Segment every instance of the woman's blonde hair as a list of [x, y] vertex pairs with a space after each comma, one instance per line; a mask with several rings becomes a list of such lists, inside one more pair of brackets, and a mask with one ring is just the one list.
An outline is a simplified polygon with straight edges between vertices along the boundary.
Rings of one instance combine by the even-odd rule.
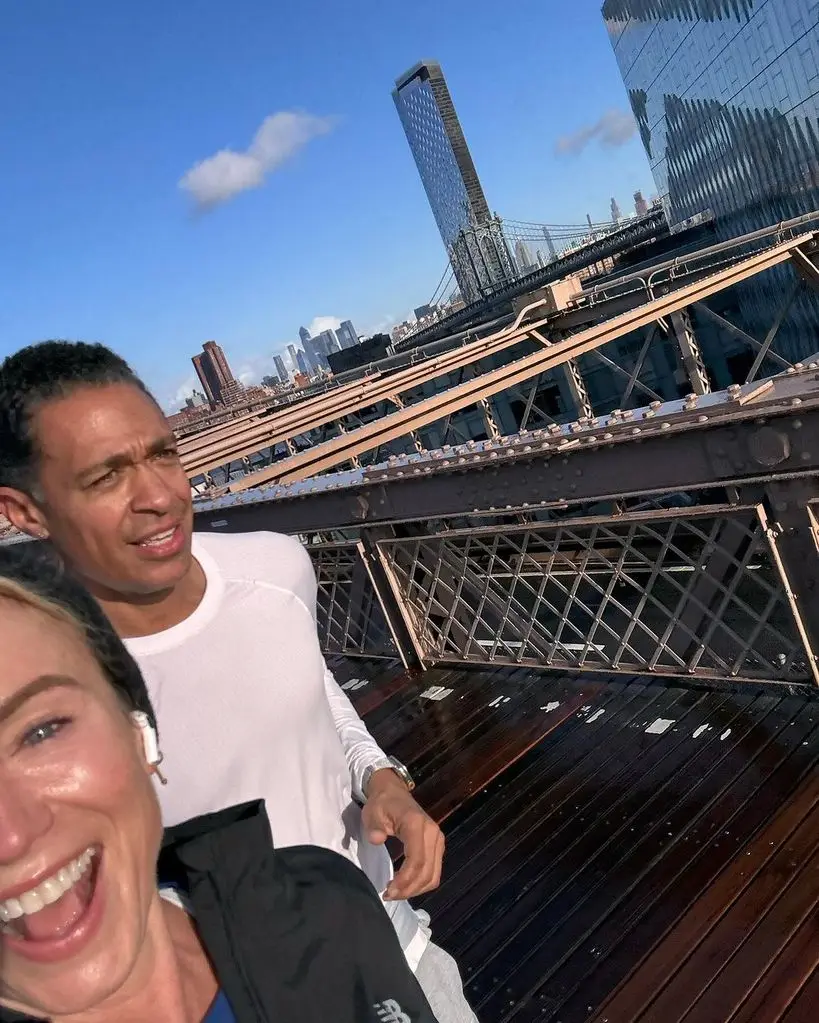
[[40, 612], [49, 617], [72, 627], [85, 636], [84, 624], [68, 608], [37, 592], [24, 583], [0, 574], [0, 600], [5, 599]]
[[71, 577], [55, 554], [48, 550], [38, 550], [40, 545], [21, 544], [0, 549], [0, 596], [38, 611], [77, 630], [127, 710], [145, 712], [155, 728], [156, 721], [144, 681], [138, 667], [95, 600], [87, 590]]

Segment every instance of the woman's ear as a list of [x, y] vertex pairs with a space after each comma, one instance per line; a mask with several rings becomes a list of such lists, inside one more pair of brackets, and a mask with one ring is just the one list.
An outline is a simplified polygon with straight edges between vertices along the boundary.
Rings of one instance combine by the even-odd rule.
[[163, 760], [163, 756], [159, 748], [157, 733], [147, 714], [141, 711], [135, 711], [130, 715], [133, 724], [140, 734], [141, 748], [144, 759], [152, 774], [155, 774], [163, 785], [167, 784], [167, 780], [161, 773], [160, 766]]

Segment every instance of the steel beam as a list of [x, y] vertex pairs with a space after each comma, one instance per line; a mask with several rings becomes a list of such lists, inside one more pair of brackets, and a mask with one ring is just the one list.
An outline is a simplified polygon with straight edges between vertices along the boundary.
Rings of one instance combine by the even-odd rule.
[[619, 443], [600, 443], [595, 446], [557, 446], [545, 452], [532, 442], [528, 453], [463, 466], [453, 457], [446, 467], [437, 462], [434, 471], [415, 473], [409, 464], [401, 476], [371, 469], [360, 483], [284, 499], [238, 502], [199, 511], [194, 522], [198, 530], [235, 532], [264, 529], [290, 533], [477, 514], [531, 512], [583, 503], [697, 490], [819, 474], [819, 408], [801, 405], [779, 411], [746, 409], [745, 417], [676, 431], [658, 431], [653, 436]]
[[451, 413], [494, 395], [645, 326], [772, 267], [787, 262], [793, 249], [810, 239], [803, 237], [777, 246], [725, 268], [706, 279], [657, 298], [608, 323], [590, 328], [553, 345], [424, 400], [342, 438], [336, 438], [239, 481], [230, 487], [231, 492], [242, 491], [271, 480], [300, 480], [349, 461], [352, 457], [404, 436], [412, 429], [421, 429]]
[[687, 309], [672, 313], [669, 317], [673, 333], [679, 350], [681, 362], [694, 394], [701, 395], [710, 393], [711, 388], [691, 319]]
[[782, 574], [786, 591], [806, 649], [806, 656], [815, 682], [819, 685], [819, 556], [817, 516], [819, 512], [819, 481], [815, 475], [795, 479], [770, 481], [766, 489], [769, 536], [778, 566]]
[[745, 381], [749, 383], [755, 379], [764, 361], [768, 354], [781, 326], [791, 307], [801, 287], [801, 282], [797, 280], [786, 296], [765, 339], [761, 345]]
[[[678, 285], [683, 276], [688, 283], [706, 278], [713, 273], [713, 265], [702, 265], [707, 256], [732, 248], [738, 250], [753, 239], [771, 236], [776, 231], [770, 229], [712, 248], [699, 251], [646, 270], [635, 278], [643, 287], [596, 303], [587, 310], [569, 310], [525, 326], [523, 321], [545, 304], [538, 301], [519, 314], [512, 325], [492, 335], [449, 350], [430, 359], [425, 357], [393, 373], [375, 372], [363, 381], [359, 379], [329, 389], [302, 402], [291, 403], [275, 415], [226, 439], [214, 449], [208, 446], [204, 451], [204, 457], [185, 456], [183, 463], [191, 478], [224, 461], [233, 460], [296, 435], [331, 421], [334, 417], [379, 401], [382, 375], [387, 392], [406, 391], [457, 368], [476, 362], [526, 339], [527, 330], [548, 324], [562, 330], [576, 323], [587, 323], [616, 312], [619, 316], [634, 307], [648, 289], [648, 281], [655, 293]], [[777, 227], [781, 237], [786, 228], [794, 228], [802, 220]], [[788, 243], [803, 242], [811, 236], [803, 236]], [[614, 281], [611, 288], [620, 286], [621, 281]], [[369, 385], [365, 391], [361, 389], [364, 382]], [[579, 301], [589, 301], [584, 294]]]
[[[710, 318], [717, 324], [739, 339], [747, 344], [756, 351], [760, 351], [764, 344], [750, 335], [720, 315], [703, 303], [698, 303], [695, 307]], [[792, 366], [789, 362], [771, 350], [768, 354], [771, 360], [786, 369]]]
[[800, 249], [796, 249], [793, 256], [794, 264], [798, 274], [807, 282], [814, 291], [819, 291], [819, 270], [813, 260]]

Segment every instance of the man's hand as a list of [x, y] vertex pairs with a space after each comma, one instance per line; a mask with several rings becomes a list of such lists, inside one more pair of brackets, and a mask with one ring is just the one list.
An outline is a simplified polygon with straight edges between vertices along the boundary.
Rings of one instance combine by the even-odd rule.
[[363, 821], [366, 838], [373, 844], [382, 845], [391, 836], [397, 837], [404, 846], [405, 861], [384, 894], [385, 901], [397, 901], [420, 895], [439, 887], [445, 843], [444, 836], [440, 828], [425, 812], [411, 795], [403, 781], [390, 769], [374, 772], [369, 783], [366, 803], [363, 810]]

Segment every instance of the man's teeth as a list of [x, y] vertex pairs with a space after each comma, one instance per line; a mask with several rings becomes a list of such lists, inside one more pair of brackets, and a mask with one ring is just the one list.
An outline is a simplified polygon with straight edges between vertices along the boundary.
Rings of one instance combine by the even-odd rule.
[[34, 888], [16, 897], [0, 902], [0, 922], [7, 923], [26, 915], [32, 915], [41, 911], [46, 906], [56, 902], [80, 880], [89, 869], [94, 853], [94, 849], [90, 848], [51, 877], [47, 878]]
[[163, 533], [150, 538], [150, 539], [142, 541], [140, 545], [145, 546], [156, 545], [164, 542], [171, 538], [175, 531], [175, 527]]

